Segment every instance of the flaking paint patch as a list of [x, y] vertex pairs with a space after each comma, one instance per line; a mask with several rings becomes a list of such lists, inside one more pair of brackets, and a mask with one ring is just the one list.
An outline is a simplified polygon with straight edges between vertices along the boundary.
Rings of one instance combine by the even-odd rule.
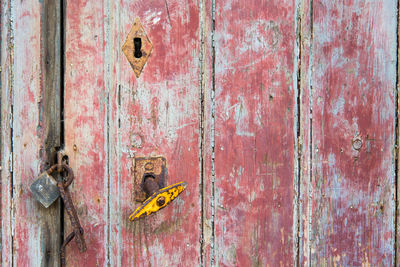
[[239, 49], [240, 54], [235, 56], [242, 56], [243, 54], [254, 53], [261, 54], [265, 56], [266, 53], [271, 53], [276, 50], [280, 43], [282, 38], [278, 23], [273, 21], [267, 21], [258, 20], [254, 21], [249, 21], [247, 30], [244, 32], [244, 36], [236, 42], [240, 44]]
[[248, 131], [249, 127], [249, 115], [246, 104], [245, 103], [243, 99], [243, 97], [239, 96], [238, 98], [238, 102], [239, 104], [235, 106], [234, 110], [235, 114], [234, 115], [236, 130], [236, 134], [239, 136], [254, 136], [254, 133]]
[[343, 96], [339, 96], [337, 100], [336, 99], [334, 104], [333, 102], [332, 112], [335, 116], [340, 115], [338, 114], [342, 115], [344, 111], [345, 101], [344, 97]]

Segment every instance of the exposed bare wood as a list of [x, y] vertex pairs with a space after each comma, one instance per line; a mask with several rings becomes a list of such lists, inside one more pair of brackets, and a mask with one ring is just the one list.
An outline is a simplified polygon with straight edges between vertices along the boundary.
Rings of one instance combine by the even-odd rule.
[[299, 71], [300, 79], [298, 89], [299, 105], [298, 124], [299, 138], [298, 142], [299, 164], [299, 189], [298, 226], [298, 260], [299, 266], [310, 266], [309, 256], [310, 254], [310, 232], [312, 221], [310, 214], [310, 209], [312, 201], [312, 188], [310, 182], [312, 168], [311, 147], [312, 121], [311, 99], [312, 89], [311, 79], [313, 59], [311, 50], [312, 40], [312, 22], [313, 18], [312, 13], [312, 0], [300, 0], [298, 8], [299, 31], [298, 35], [299, 59]]
[[2, 3], [2, 40], [1, 54], [2, 58], [2, 98], [2, 141], [1, 145], [2, 151], [2, 168], [2, 266], [57, 266], [60, 241], [59, 222], [59, 209], [56, 205], [48, 209], [43, 208], [33, 198], [29, 190], [29, 186], [39, 173], [49, 166], [51, 150], [55, 145], [59, 145], [58, 133], [60, 121], [57, 112], [59, 108], [59, 75], [57, 74], [59, 53], [59, 42], [56, 38], [61, 33], [58, 25], [59, 15], [58, 3], [45, 5], [37, 1], [26, 3], [7, 1]]
[[[39, 120], [40, 125], [38, 131], [41, 136], [40, 165], [40, 172], [44, 171], [56, 162], [56, 148], [61, 147], [61, 114], [60, 107], [61, 101], [60, 97], [61, 93], [61, 71], [60, 60], [62, 55], [60, 53], [60, 39], [61, 5], [62, 1], [44, 0], [42, 5], [41, 22], [41, 56], [42, 60], [41, 65], [42, 73], [42, 91], [39, 104]], [[40, 208], [38, 216], [40, 223], [40, 227], [47, 230], [41, 233], [43, 257], [41, 262], [41, 266], [60, 266], [60, 260], [59, 256], [61, 243], [61, 220], [60, 216], [61, 212], [60, 199], [59, 199], [47, 209]]]
[[10, 1], [0, 1], [0, 24], [1, 28], [0, 35], [0, 82], [1, 106], [0, 121], [1, 125], [0, 138], [0, 156], [1, 190], [1, 266], [12, 266], [13, 247], [12, 226], [12, 180], [13, 176], [12, 169], [12, 154], [13, 150], [12, 143], [12, 125], [13, 117], [12, 102], [13, 80], [13, 32], [11, 18], [11, 5]]

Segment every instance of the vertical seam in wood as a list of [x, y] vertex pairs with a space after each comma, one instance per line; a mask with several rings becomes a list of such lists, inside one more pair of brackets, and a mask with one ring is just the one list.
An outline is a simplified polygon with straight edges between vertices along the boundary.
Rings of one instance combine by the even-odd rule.
[[295, 195], [294, 200], [293, 231], [295, 244], [294, 247], [294, 256], [295, 266], [300, 266], [300, 242], [301, 208], [300, 204], [301, 192], [301, 157], [302, 153], [301, 148], [302, 138], [301, 129], [302, 127], [301, 120], [301, 65], [302, 45], [301, 47], [302, 38], [301, 34], [302, 30], [302, 6], [300, 1], [296, 0], [295, 5], [295, 32], [294, 57], [295, 55], [294, 64], [294, 86], [296, 102], [297, 107], [295, 108], [294, 117], [294, 134], [295, 138], [294, 149], [294, 160], [295, 164], [294, 173], [294, 185]]
[[397, 21], [396, 47], [397, 48], [396, 55], [396, 68], [397, 76], [396, 74], [395, 95], [395, 138], [394, 143], [395, 141], [394, 152], [394, 167], [395, 171], [394, 175], [395, 193], [395, 200], [394, 233], [394, 255], [393, 266], [397, 266], [398, 256], [397, 256], [398, 226], [399, 207], [398, 198], [398, 189], [399, 182], [398, 184], [399, 158], [399, 150], [398, 152], [399, 144], [399, 74], [400, 76], [399, 67], [399, 34], [400, 36], [399, 27], [399, 1], [397, 1]]
[[307, 192], [308, 202], [307, 213], [308, 211], [307, 225], [307, 229], [308, 233], [307, 242], [308, 242], [307, 246], [308, 266], [310, 267], [312, 266], [311, 261], [312, 261], [311, 257], [312, 229], [312, 206], [313, 190], [312, 186], [313, 166], [313, 115], [312, 111], [313, 107], [313, 86], [312, 82], [313, 78], [313, 40], [314, 35], [313, 32], [314, 31], [313, 24], [313, 0], [310, 0], [309, 7], [310, 31], [309, 60], [308, 73], [309, 107], [309, 141], [309, 164], [309, 169], [307, 185], [308, 190]]
[[[0, 97], [1, 104], [7, 103], [7, 108], [9, 108], [9, 114], [5, 118], [1, 116], [5, 113], [0, 113], [0, 121], [1, 125], [9, 124], [9, 129], [7, 135], [3, 129], [0, 134], [2, 142], [6, 134], [9, 139], [4, 143], [0, 142], [1, 149], [0, 153], [2, 170], [1, 171], [1, 191], [7, 194], [7, 198], [9, 198], [10, 206], [5, 210], [1, 209], [1, 215], [5, 212], [9, 212], [9, 220], [5, 222], [2, 215], [1, 230], [1, 263], [2, 265], [5, 257], [9, 257], [11, 266], [14, 265], [14, 254], [15, 247], [13, 230], [14, 232], [13, 219], [14, 215], [13, 206], [14, 191], [13, 189], [14, 185], [13, 156], [13, 148], [14, 134], [13, 130], [14, 124], [14, 112], [13, 108], [14, 96], [14, 88], [13, 84], [14, 78], [14, 56], [14, 27], [15, 23], [13, 19], [13, 8], [12, 1], [8, 1], [4, 6], [4, 12], [2, 9], [0, 15], [4, 17], [5, 23], [2, 26], [2, 30], [6, 28], [7, 30], [6, 39], [6, 44], [3, 44], [4, 40], [0, 39], [0, 47], [5, 50], [0, 50], [1, 59], [3, 57], [1, 53], [5, 53], [7, 68], [1, 69], [0, 74], [5, 71], [7, 72], [7, 88], [3, 88], [4, 81], [0, 79], [1, 92]], [[9, 247], [11, 251], [11, 255], [3, 255], [4, 242], [9, 242]], [[3, 149], [6, 144], [10, 150], [8, 155], [3, 154]], [[8, 224], [9, 232], [4, 230], [3, 224]], [[8, 91], [5, 95], [7, 100], [3, 99], [3, 91]], [[3, 178], [5, 173], [7, 173], [8, 177], [4, 182]], [[8, 235], [5, 241], [3, 238], [5, 233]], [[4, 193], [1, 197], [3, 204]], [[3, 21], [3, 17], [0, 17], [1, 21]], [[1, 64], [0, 67], [4, 67]]]
[[215, 188], [215, 180], [216, 176], [215, 169], [215, 100], [215, 63], [216, 56], [215, 45], [215, 0], [211, 0], [211, 13], [212, 17], [211, 26], [211, 65], [212, 63], [211, 72], [211, 136], [210, 140], [212, 153], [211, 154], [211, 194], [212, 192], [211, 201], [211, 225], [212, 229], [211, 236], [211, 249], [210, 258], [211, 266], [215, 266], [216, 256], [216, 245], [215, 222]]
[[11, 152], [9, 165], [10, 171], [10, 193], [11, 199], [10, 218], [11, 242], [11, 250], [12, 254], [11, 259], [11, 265], [14, 266], [15, 264], [15, 256], [14, 227], [13, 221], [14, 222], [14, 181], [14, 144], [14, 108], [13, 110], [14, 102], [14, 41], [14, 36], [15, 18], [13, 6], [12, 1], [10, 1], [9, 8], [9, 35], [8, 40], [10, 64], [10, 95], [11, 101], [10, 110], [11, 114], [10, 141], [10, 148]]
[[[204, 129], [205, 119], [205, 103], [204, 99], [205, 77], [205, 63], [205, 28], [205, 6], [204, 0], [199, 0], [199, 21], [200, 43], [199, 68], [200, 102], [200, 111], [199, 128], [200, 132], [199, 139], [199, 167], [200, 175], [199, 188], [200, 200], [199, 211], [199, 241], [200, 245], [199, 247], [200, 253], [199, 262], [200, 266], [204, 266], [204, 230], [205, 224], [204, 207], [205, 203], [204, 199], [205, 185], [204, 180], [205, 182], [205, 164], [204, 160], [205, 150], [205, 133]], [[168, 9], [166, 3], [167, 12], [169, 16]]]
[[[0, 192], [2, 191], [3, 183], [3, 168], [4, 164], [3, 153], [4, 144], [2, 140], [3, 140], [3, 131], [0, 131]], [[2, 65], [3, 41], [1, 33], [0, 36], [0, 106], [1, 108], [3, 101], [2, 102], [3, 98], [2, 92], [3, 94], [2, 77]], [[0, 231], [0, 246], [3, 247], [3, 229], [2, 225], [3, 225], [2, 207], [3, 199], [0, 193], [0, 214], [1, 218]], [[2, 25], [3, 13], [3, 7], [0, 2], [0, 25]], [[0, 108], [0, 128], [2, 128], [2, 123], [4, 118], [2, 116], [2, 109]], [[4, 250], [0, 249], [0, 263], [4, 262], [3, 261], [3, 251]], [[1, 30], [3, 31], [6, 26], [1, 26]]]
[[60, 6], [60, 87], [61, 85], [60, 94], [60, 140], [61, 148], [64, 148], [65, 144], [65, 135], [64, 114], [64, 106], [65, 84], [65, 37], [66, 29], [65, 31], [66, 7], [66, 1], [64, 0], [59, 0], [61, 1]]
[[[116, 86], [118, 91], [116, 96], [117, 104], [116, 106], [117, 110], [117, 116], [116, 120], [117, 124], [117, 127], [113, 127], [117, 132], [117, 146], [116, 150], [117, 158], [120, 159], [122, 158], [121, 151], [122, 138], [120, 128], [121, 130], [121, 85], [117, 83], [121, 82], [121, 70], [120, 57], [121, 53], [115, 53], [116, 58], [115, 77], [117, 82]], [[121, 30], [114, 25], [121, 26], [121, 15], [120, 4], [119, 0], [114, 2], [115, 7], [114, 14], [113, 18], [117, 18], [117, 22], [114, 21], [112, 25], [112, 29], [118, 33], [113, 32], [113, 37], [117, 36], [116, 43], [115, 47], [122, 47], [121, 42]], [[113, 264], [110, 259], [110, 266], [121, 266], [121, 261], [122, 239], [121, 235], [123, 222], [122, 221], [122, 216], [115, 216], [118, 220], [117, 227], [117, 240], [118, 240], [116, 244], [117, 248], [117, 252], [116, 263]], [[122, 193], [121, 186], [121, 160], [118, 160], [117, 163], [118, 194]], [[117, 214], [121, 214], [121, 199], [119, 196], [117, 199]], [[110, 243], [110, 254], [112, 251], [112, 246]], [[112, 228], [110, 225], [110, 232]]]
[[[62, 54], [61, 49], [62, 33], [61, 29], [62, 21], [62, 1], [56, 1], [44, 0], [41, 5], [40, 26], [40, 54], [40, 67], [42, 75], [40, 77], [40, 101], [38, 101], [38, 118], [37, 131], [41, 140], [38, 161], [41, 172], [48, 168], [56, 162], [56, 152], [60, 147], [62, 142], [61, 133], [62, 122], [60, 110], [61, 108], [61, 78], [62, 72], [61, 68]], [[38, 210], [38, 222], [40, 233], [40, 237], [41, 248], [40, 261], [42, 266], [57, 266], [60, 264], [59, 253], [62, 241], [61, 226], [62, 222], [60, 219], [62, 201], [58, 200], [50, 208]]]
[[[3, 84], [2, 75], [0, 75], [0, 86], [1, 91], [0, 98], [0, 107], [3, 102], [3, 92], [10, 89], [10, 94], [12, 94], [12, 56], [11, 21], [10, 16], [11, 12], [11, 6], [9, 0], [5, 6], [4, 4], [5, 9], [3, 12], [2, 7], [4, 6], [0, 5], [0, 26], [4, 15], [4, 19], [8, 19], [8, 22], [3, 25], [1, 29], [3, 30], [7, 27], [7, 37], [4, 39], [8, 42], [3, 46], [4, 40], [0, 38], [0, 59], [2, 59], [2, 54], [3, 52], [8, 55], [8, 59], [9, 61], [7, 74], [10, 75], [9, 79], [8, 84], [11, 88], [3, 88]], [[12, 125], [13, 113], [11, 103], [11, 98], [10, 96], [6, 103], [10, 106], [10, 126], [9, 139], [7, 143], [3, 143], [4, 130], [0, 131], [0, 135], [1, 139], [0, 146], [1, 149], [0, 154], [1, 166], [1, 183], [2, 191], [4, 191], [3, 188], [9, 184], [3, 182], [4, 172], [9, 172], [9, 178], [10, 180], [6, 180], [12, 184], [12, 169], [10, 166], [11, 158], [4, 158], [3, 150], [5, 145], [9, 145], [10, 149], [10, 153], [12, 153]], [[3, 243], [8, 241], [3, 239], [3, 234], [8, 232], [3, 230], [3, 217], [2, 215], [1, 234], [1, 243], [3, 248]], [[2, 117], [3, 113], [1, 111], [0, 116], [0, 120], [1, 126], [7, 122], [8, 117]], [[3, 249], [1, 249], [1, 265], [3, 262], [4, 257], [3, 253]], [[12, 224], [11, 215], [10, 217], [10, 230]], [[1, 214], [3, 214], [2, 204], [0, 205], [1, 209]], [[6, 69], [0, 69], [0, 74]], [[3, 169], [6, 165], [9, 169]], [[4, 67], [0, 64], [0, 68]], [[3, 196], [0, 197], [3, 199]], [[8, 96], [6, 93], [6, 97]], [[9, 192], [8, 190], [5, 192]], [[12, 239], [12, 235], [10, 238]]]
[[[200, 0], [199, 5], [200, 27], [200, 38], [201, 42], [200, 57], [200, 128], [200, 150], [199, 154], [200, 160], [200, 203], [200, 227], [201, 231], [200, 236], [200, 266], [207, 266], [204, 253], [205, 243], [204, 236], [206, 233], [205, 229], [206, 225], [205, 221], [206, 219], [205, 210], [210, 210], [211, 212], [210, 222], [211, 226], [210, 247], [210, 265], [214, 267], [215, 261], [215, 244], [214, 205], [215, 193], [214, 186], [215, 176], [214, 153], [214, 128], [215, 100], [215, 54], [214, 43], [215, 19], [214, 12], [215, 2], [211, 0], [211, 14], [212, 18], [211, 25], [211, 44], [207, 43], [208, 38], [206, 32], [207, 24], [209, 17], [206, 1]], [[207, 103], [209, 99], [206, 95], [206, 86], [207, 76], [206, 71], [210, 66], [206, 65], [208, 52], [208, 45], [211, 45], [211, 83], [212, 83], [210, 92], [211, 96], [211, 103]], [[211, 174], [210, 180], [206, 178], [206, 170], [205, 157], [207, 154], [208, 149], [211, 149]], [[205, 196], [205, 192], [209, 191], [205, 189], [208, 185], [210, 181], [211, 196]], [[206, 135], [210, 134], [210, 144], [206, 144]], [[208, 104], [210, 104], [211, 114], [207, 111]], [[205, 206], [209, 204], [210, 205], [209, 209]], [[210, 128], [206, 126], [209, 122]], [[211, 120], [206, 124], [207, 119]], [[211, 201], [208, 201], [208, 197], [210, 197]]]
[[111, 232], [111, 208], [110, 183], [111, 173], [110, 169], [112, 160], [110, 150], [111, 146], [110, 142], [110, 122], [112, 114], [112, 105], [110, 99], [110, 95], [112, 87], [111, 82], [111, 67], [109, 62], [110, 56], [112, 53], [112, 43], [110, 46], [111, 40], [110, 12], [111, 10], [110, 5], [110, 1], [106, 0], [103, 2], [104, 8], [104, 22], [103, 27], [105, 44], [104, 79], [105, 83], [106, 103], [106, 119], [105, 123], [106, 125], [105, 130], [106, 140], [105, 145], [106, 161], [105, 172], [107, 176], [106, 181], [106, 195], [107, 193], [106, 199], [107, 203], [106, 208], [106, 229], [105, 254], [106, 262], [107, 266], [111, 266], [111, 244], [110, 240]]
[[[66, 8], [66, 1], [60, 0], [60, 112], [60, 149], [65, 149], [65, 135], [64, 112], [64, 107], [65, 85], [65, 31], [65, 24], [66, 14], [65, 16]], [[65, 229], [64, 224], [65, 223], [64, 216], [64, 205], [63, 201], [60, 201], [60, 248], [64, 240], [64, 233]], [[59, 260], [60, 267], [61, 265], [61, 257]]]

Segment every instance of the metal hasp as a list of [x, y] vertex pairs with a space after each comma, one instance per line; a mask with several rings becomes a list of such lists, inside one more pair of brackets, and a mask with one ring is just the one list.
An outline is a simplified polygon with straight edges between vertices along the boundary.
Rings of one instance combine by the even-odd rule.
[[[70, 219], [73, 230], [73, 232], [66, 238], [61, 247], [60, 256], [61, 262], [61, 266], [65, 266], [65, 247], [71, 240], [75, 238], [80, 252], [85, 252], [87, 249], [84, 237], [84, 232], [79, 220], [76, 210], [74, 206], [69, 192], [67, 188], [74, 181], [74, 174], [71, 168], [65, 164], [54, 164], [46, 172], [42, 173], [34, 183], [30, 187], [33, 194], [36, 199], [47, 208], [60, 196], [63, 200], [65, 209]], [[57, 172], [61, 174], [65, 170], [67, 173], [67, 177], [63, 180], [56, 181], [51, 175]]]
[[140, 18], [136, 18], [134, 22], [123, 46], [122, 45], [122, 50], [129, 62], [137, 78], [140, 76], [141, 72], [149, 57], [153, 48], [153, 46], [144, 29], [139, 19]]
[[[146, 198], [142, 205], [137, 208], [129, 217], [129, 220], [134, 221], [151, 214], [165, 207], [179, 195], [186, 188], [187, 182], [181, 182], [165, 187], [166, 173], [167, 173], [166, 166], [166, 160], [162, 157], [153, 157], [151, 158], [137, 158], [135, 161], [135, 177], [141, 177], [140, 186], [141, 190], [138, 193], [139, 197], [135, 198], [138, 200], [144, 193]], [[138, 179], [136, 179], [137, 186], [139, 183]]]

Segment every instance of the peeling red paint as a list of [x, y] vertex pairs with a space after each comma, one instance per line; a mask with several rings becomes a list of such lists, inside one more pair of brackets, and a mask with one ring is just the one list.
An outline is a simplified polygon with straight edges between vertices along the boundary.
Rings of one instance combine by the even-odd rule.
[[[360, 266], [395, 266], [396, 212], [395, 147], [397, 40], [397, 4], [393, 1], [327, 1], [278, 1], [234, 0], [212, 1], [100, 1], [78, 0], [65, 3], [65, 90], [64, 97], [65, 149], [77, 177], [70, 190], [84, 229], [88, 252], [80, 254], [74, 241], [67, 248], [67, 263], [71, 266], [215, 266], [312, 266], [317, 265]], [[48, 259], [42, 241], [49, 235], [47, 226], [43, 224], [39, 207], [30, 194], [28, 187], [43, 166], [45, 124], [41, 112], [44, 83], [42, 20], [43, 5], [40, 1], [9, 4], [8, 0], [1, 4], [1, 88], [1, 128], [2, 266], [38, 266]], [[135, 202], [134, 163], [135, 157], [160, 156], [167, 158], [168, 184], [186, 180], [188, 186], [182, 195], [166, 208], [133, 224], [127, 218], [139, 204]], [[122, 45], [136, 17], [140, 19], [154, 47], [140, 77], [136, 78], [122, 52]], [[64, 232], [72, 231], [67, 218]]]
[[[295, 32], [294, 27], [294, 6], [292, 1], [271, 1], [264, 3], [248, 0], [244, 6], [241, 1], [229, 1], [216, 2], [215, 33], [215, 137], [215, 177], [214, 200], [207, 200], [208, 205], [214, 204], [215, 244], [209, 253], [214, 257], [215, 263], [221, 266], [294, 266], [293, 213], [294, 123], [295, 95], [293, 89], [292, 73], [294, 69], [293, 57]], [[206, 181], [210, 182], [213, 178], [209, 177]]]
[[[313, 37], [311, 51], [314, 63], [311, 77], [312, 91], [312, 125], [312, 175], [310, 184], [305, 183], [307, 187], [312, 186], [311, 207], [304, 215], [311, 224], [310, 232], [306, 237], [305, 249], [309, 248], [309, 253], [306, 257], [310, 264], [324, 263], [330, 265], [357, 266], [355, 265], [389, 266], [393, 265], [394, 227], [394, 170], [393, 159], [395, 106], [394, 102], [396, 71], [394, 60], [396, 56], [396, 6], [394, 2], [382, 1], [367, 2], [361, 1], [317, 1], [313, 7]], [[358, 147], [354, 147], [353, 140], [357, 137], [362, 144]], [[304, 136], [309, 135], [310, 127], [304, 127]], [[311, 196], [304, 190], [304, 198]]]

